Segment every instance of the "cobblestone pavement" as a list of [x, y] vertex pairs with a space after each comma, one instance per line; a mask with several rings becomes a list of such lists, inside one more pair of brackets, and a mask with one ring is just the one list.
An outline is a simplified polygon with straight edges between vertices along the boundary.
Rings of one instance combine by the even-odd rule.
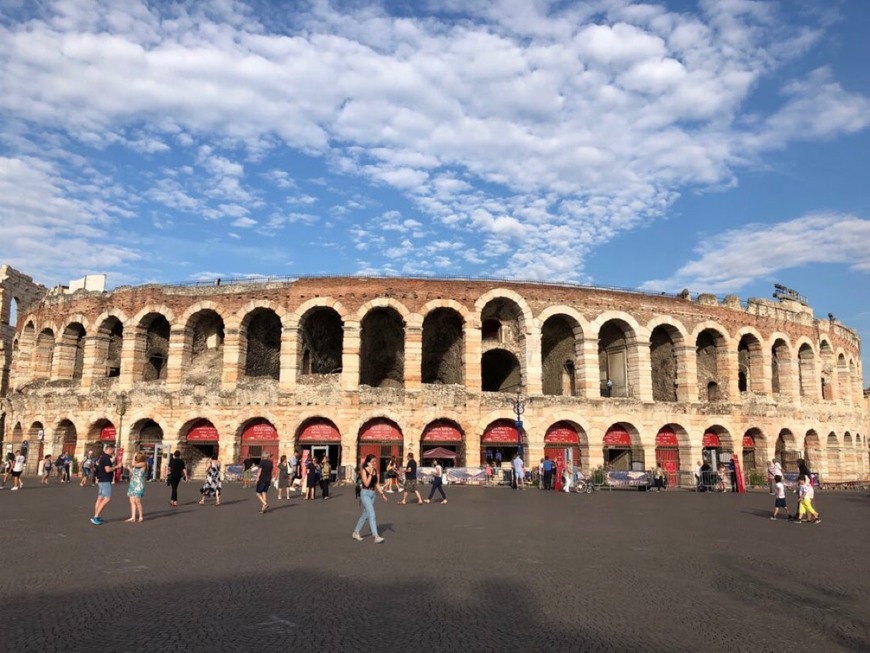
[[179, 508], [169, 507], [167, 486], [150, 483], [145, 496], [146, 522], [129, 525], [125, 487], [117, 485], [103, 527], [89, 524], [95, 491], [72, 486], [37, 487], [33, 478], [21, 492], [0, 491], [2, 573], [0, 577], [0, 631], [3, 651], [293, 651], [475, 651], [693, 652], [702, 651], [870, 651], [870, 597], [867, 561], [870, 497], [848, 493], [818, 493], [816, 502], [825, 522], [816, 526], [769, 521], [772, 498], [764, 493], [741, 495], [617, 491], [586, 496], [503, 489], [448, 487], [448, 505], [396, 506], [398, 495], [376, 505], [385, 543], [357, 542], [349, 537], [359, 512], [352, 488], [336, 488], [330, 501], [272, 500], [273, 511], [261, 516], [252, 490], [229, 486], [222, 507], [198, 507], [198, 483], [182, 484]]

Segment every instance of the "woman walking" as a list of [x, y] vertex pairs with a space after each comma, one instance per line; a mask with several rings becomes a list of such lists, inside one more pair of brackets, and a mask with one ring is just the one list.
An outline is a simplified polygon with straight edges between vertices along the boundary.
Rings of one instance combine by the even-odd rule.
[[182, 480], [187, 480], [187, 472], [185, 463], [181, 458], [181, 452], [176, 450], [169, 462], [168, 478], [168, 482], [171, 487], [171, 498], [169, 502], [171, 506], [177, 506], [178, 492], [178, 486]]
[[317, 475], [317, 466], [313, 456], [309, 455], [306, 462], [306, 500], [314, 500], [316, 497]]
[[145, 470], [147, 466], [146, 457], [143, 452], [136, 452], [131, 468], [130, 479], [128, 486], [127, 495], [129, 499], [131, 511], [131, 517], [125, 521], [129, 522], [142, 522], [144, 518], [141, 500], [144, 493], [145, 485]]
[[430, 503], [437, 490], [442, 496], [441, 504], [447, 504], [447, 498], [443, 488], [443, 469], [439, 460], [435, 460], [435, 474], [429, 496], [425, 501], [426, 504]]
[[286, 455], [282, 455], [279, 462], [278, 469], [277, 499], [281, 501], [283, 493], [288, 500], [290, 497], [290, 487], [291, 471]]
[[82, 487], [87, 487], [90, 483], [94, 462], [93, 451], [89, 449], [82, 463], [82, 471], [80, 485]]
[[48, 485], [49, 478], [50, 478], [53, 465], [52, 462], [52, 456], [49, 454], [44, 457], [42, 473], [42, 477], [40, 483], [43, 485]]
[[376, 493], [380, 493], [381, 497], [387, 502], [383, 487], [378, 484], [378, 471], [374, 455], [369, 453], [364, 460], [359, 472], [360, 476], [360, 502], [362, 506], [362, 513], [352, 534], [353, 539], [362, 541], [361, 531], [367, 520], [375, 543], [382, 543], [385, 539], [380, 537], [377, 530], [377, 523], [374, 505]]
[[324, 455], [321, 461], [321, 478], [320, 482], [322, 493], [323, 500], [329, 499], [329, 485], [331, 478], [331, 467], [328, 456]]
[[222, 486], [220, 478], [221, 466], [218, 460], [217, 455], [213, 455], [206, 473], [206, 479], [200, 491], [202, 495], [198, 505], [204, 505], [207, 497], [215, 496], [215, 506], [220, 506], [220, 497]]

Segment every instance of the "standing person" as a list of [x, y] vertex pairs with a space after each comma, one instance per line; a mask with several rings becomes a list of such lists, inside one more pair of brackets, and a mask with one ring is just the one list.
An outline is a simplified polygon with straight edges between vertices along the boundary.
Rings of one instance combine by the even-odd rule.
[[736, 466], [733, 455], [727, 464], [728, 473], [730, 478], [731, 491], [735, 493], [738, 491], [738, 486], [736, 468]]
[[389, 459], [385, 472], [386, 484], [386, 493], [394, 493], [393, 484], [397, 482], [397, 462], [394, 456]]
[[[421, 496], [417, 488], [417, 464], [412, 453], [409, 452], [407, 457], [408, 459], [405, 468], [405, 478], [403, 490], [404, 494], [401, 505], [406, 505], [409, 493], [412, 493], [416, 496], [418, 505], [422, 505], [423, 501]], [[490, 469], [489, 464], [487, 469]]]
[[443, 488], [443, 468], [439, 460], [435, 460], [435, 473], [429, 496], [425, 501], [425, 503], [429, 504], [436, 491], [440, 492], [442, 497], [441, 504], [447, 504], [447, 498]]
[[502, 454], [501, 449], [496, 449], [495, 454], [495, 463], [496, 467], [500, 468], [502, 463]]
[[13, 486], [10, 490], [15, 491], [20, 489], [24, 486], [21, 480], [26, 460], [20, 449], [15, 451], [15, 456], [12, 463]]
[[306, 476], [306, 493], [305, 500], [314, 500], [316, 497], [317, 469], [313, 455], [308, 455], [305, 466]]
[[71, 474], [72, 456], [69, 454], [63, 454], [63, 482], [69, 483], [71, 480]]
[[778, 475], [783, 477], [784, 479], [784, 475], [782, 467], [780, 462], [775, 460], [774, 463], [774, 476]]
[[187, 480], [187, 471], [185, 463], [181, 458], [181, 452], [176, 450], [169, 462], [168, 467], [168, 481], [171, 488], [171, 492], [170, 505], [177, 506], [178, 492], [178, 486], [182, 480]]
[[286, 498], [289, 499], [290, 488], [289, 490], [290, 477], [289, 464], [286, 455], [282, 455], [279, 460], [278, 469], [277, 499], [282, 500], [282, 494], [286, 494]]
[[150, 481], [153, 480], [154, 460], [154, 456], [153, 452], [149, 453], [146, 459], [146, 481]]
[[549, 456], [545, 456], [543, 464], [543, 486], [545, 490], [553, 490], [553, 480], [554, 466], [553, 461], [549, 459]]
[[200, 491], [202, 495], [198, 505], [204, 505], [206, 497], [215, 496], [215, 506], [220, 506], [220, 497], [222, 486], [220, 477], [221, 473], [221, 466], [216, 454], [213, 454], [208, 468], [207, 469], [205, 481]]
[[42, 477], [40, 483], [43, 485], [48, 485], [49, 478], [50, 478], [53, 465], [52, 462], [52, 456], [49, 454], [44, 457], [42, 465]]
[[776, 478], [776, 472], [773, 460], [769, 460], [767, 466], [767, 476], [769, 488], [769, 493], [774, 496], [776, 489], [775, 487], [776, 483], [775, 476]]
[[269, 487], [271, 483], [273, 472], [273, 463], [270, 458], [270, 454], [267, 450], [262, 456], [256, 480], [256, 486], [255, 490], [262, 507], [259, 513], [266, 514], [268, 507], [267, 496]]
[[799, 505], [798, 516], [796, 520], [799, 523], [805, 521], [808, 523], [821, 523], [820, 514], [816, 511], [812, 503], [814, 496], [814, 489], [809, 479], [802, 474], [799, 478]]
[[813, 481], [811, 472], [807, 465], [805, 460], [802, 458], [797, 460], [799, 474], [806, 476], [810, 485], [813, 485]]
[[145, 476], [147, 468], [147, 461], [144, 452], [137, 452], [134, 457], [131, 466], [130, 475], [130, 479], [128, 484], [127, 495], [129, 499], [131, 511], [131, 517], [124, 521], [131, 522], [142, 522], [144, 518], [141, 499], [144, 493], [145, 485]]
[[12, 471], [15, 455], [12, 451], [9, 451], [4, 458], [3, 479], [0, 485], [0, 489], [5, 489], [5, 485]]
[[299, 453], [296, 449], [291, 456], [288, 462], [290, 478], [289, 479], [289, 487], [287, 495], [289, 499], [289, 492], [295, 489], [295, 484], [300, 475], [299, 474]]
[[320, 482], [322, 493], [323, 500], [329, 499], [329, 484], [331, 480], [331, 466], [327, 454], [322, 457], [320, 468]]
[[82, 471], [80, 485], [82, 487], [87, 487], [89, 484], [91, 479], [94, 462], [93, 452], [92, 450], [88, 450], [82, 464]]
[[572, 484], [574, 472], [571, 463], [566, 461], [562, 473], [562, 484], [563, 486], [562, 491], [569, 493]]
[[780, 509], [784, 510], [789, 521], [792, 517], [787, 506], [785, 486], [780, 475], [774, 478], [775, 498], [775, 506], [771, 520], [776, 520]]
[[247, 457], [242, 461], [243, 469], [243, 488], [247, 488], [251, 486], [253, 473], [252, 470], [254, 463], [253, 458]]
[[61, 454], [56, 460], [53, 466], [56, 471], [57, 479], [58, 483], [63, 483], [63, 466], [64, 454]]
[[96, 464], [96, 477], [98, 493], [94, 509], [94, 515], [90, 520], [93, 525], [101, 525], [105, 522], [100, 516], [105, 507], [111, 501], [112, 484], [114, 473], [121, 466], [114, 464], [113, 456], [115, 447], [113, 443], [108, 443], [104, 446], [103, 451]]
[[518, 451], [514, 456], [511, 464], [512, 468], [514, 482], [513, 485], [514, 489], [523, 489], [523, 461]]
[[612, 395], [613, 382], [611, 378], [608, 377], [606, 381], [606, 397], [611, 397]]
[[375, 543], [382, 543], [385, 539], [379, 536], [377, 528], [377, 522], [374, 504], [376, 492], [380, 494], [384, 501], [388, 501], [383, 488], [378, 482], [378, 473], [377, 462], [373, 454], [368, 454], [364, 460], [360, 470], [360, 502], [362, 506], [362, 513], [352, 534], [353, 539], [362, 541], [361, 531], [367, 520]]
[[659, 463], [654, 470], [654, 485], [659, 493], [663, 489], [665, 489], [665, 473], [661, 465]]

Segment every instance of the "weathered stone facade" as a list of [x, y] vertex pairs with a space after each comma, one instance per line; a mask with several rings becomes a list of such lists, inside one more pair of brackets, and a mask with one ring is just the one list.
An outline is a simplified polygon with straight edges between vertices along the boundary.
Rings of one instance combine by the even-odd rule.
[[[567, 431], [584, 467], [632, 462], [650, 467], [671, 436], [678, 468], [692, 470], [707, 444], [759, 468], [768, 458], [803, 455], [831, 482], [868, 474], [868, 402], [862, 395], [860, 345], [856, 332], [832, 320], [815, 320], [810, 309], [793, 301], [750, 300], [677, 297], [552, 284], [457, 280], [336, 277], [199, 286], [144, 286], [48, 295], [19, 312], [6, 401], [6, 445], [28, 441], [33, 452], [39, 430], [44, 431], [46, 454], [69, 450], [81, 457], [86, 447], [117, 431], [126, 449], [157, 441], [190, 451], [195, 438], [214, 437], [223, 461], [237, 461], [256, 428], [282, 454], [321, 437], [334, 447], [342, 465], [352, 464], [366, 444], [383, 444], [385, 454], [420, 450], [439, 442], [432, 425], [445, 426], [460, 439], [452, 443], [461, 464], [478, 465], [485, 449], [511, 444], [495, 436], [498, 426], [514, 422], [512, 401], [519, 392], [526, 401], [522, 433], [527, 459], [536, 460]], [[628, 457], [612, 453], [623, 446]]]

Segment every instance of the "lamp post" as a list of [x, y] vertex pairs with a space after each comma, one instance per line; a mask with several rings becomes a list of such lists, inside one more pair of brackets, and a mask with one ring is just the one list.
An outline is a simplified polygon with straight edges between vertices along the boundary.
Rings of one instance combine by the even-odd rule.
[[516, 424], [518, 443], [518, 452], [521, 458], [522, 456], [522, 433], [523, 423], [521, 417], [525, 411], [526, 401], [521, 400], [521, 394], [518, 392], [515, 400], [510, 400], [513, 406], [513, 410], [516, 416]]
[[[120, 466], [123, 462], [124, 450], [122, 444], [122, 438], [123, 418], [127, 409], [127, 396], [125, 392], [121, 392], [118, 396], [116, 403], [116, 411], [119, 416], [118, 428], [116, 434], [116, 440], [117, 454], [115, 464]], [[118, 469], [115, 474], [115, 481], [120, 481], [122, 470]]]

